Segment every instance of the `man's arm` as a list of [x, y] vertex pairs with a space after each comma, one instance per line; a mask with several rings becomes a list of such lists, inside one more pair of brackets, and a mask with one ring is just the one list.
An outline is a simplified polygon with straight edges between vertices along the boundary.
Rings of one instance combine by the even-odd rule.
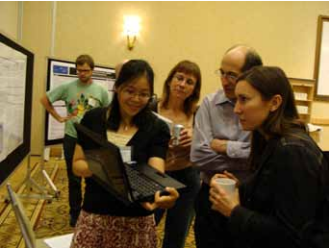
[[193, 137], [191, 149], [191, 155], [190, 157], [191, 161], [195, 163], [197, 167], [199, 167], [201, 171], [205, 171], [212, 170], [216, 171], [216, 167], [220, 166], [224, 162], [227, 157], [225, 154], [218, 153], [211, 148], [211, 143], [214, 138], [211, 126], [210, 108], [211, 108], [209, 100], [205, 98], [198, 111], [195, 118], [195, 124], [193, 132]]
[[45, 108], [58, 122], [62, 123], [67, 121], [71, 117], [62, 117], [57, 113], [52, 104], [49, 100], [46, 94], [40, 99], [41, 104], [42, 104]]
[[[191, 161], [195, 163], [197, 167], [199, 167], [201, 171], [219, 171], [223, 170], [223, 165], [230, 164], [230, 161], [234, 163], [238, 159], [244, 159], [248, 157], [250, 152], [250, 142], [235, 141], [228, 140], [216, 138], [216, 134], [214, 134], [212, 127], [212, 122], [216, 122], [216, 118], [211, 116], [211, 108], [214, 108], [208, 98], [205, 98], [196, 115], [195, 122], [191, 152]], [[218, 124], [223, 126], [223, 129], [228, 129], [224, 127], [225, 124]], [[240, 140], [246, 141], [246, 139], [242, 138]], [[247, 134], [244, 136], [248, 136]]]
[[217, 140], [216, 138], [211, 141], [210, 146], [213, 150], [219, 153], [226, 154], [228, 157], [233, 158], [238, 158], [243, 159], [248, 157], [250, 153], [250, 143], [248, 142], [234, 141], [218, 139]]

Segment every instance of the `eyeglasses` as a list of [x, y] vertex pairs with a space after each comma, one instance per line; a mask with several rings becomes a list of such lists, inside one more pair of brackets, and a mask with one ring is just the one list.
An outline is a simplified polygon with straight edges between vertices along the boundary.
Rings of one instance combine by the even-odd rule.
[[195, 80], [191, 79], [193, 78], [186, 77], [180, 74], [176, 74], [175, 76], [174, 74], [174, 79], [180, 82], [183, 82], [185, 79], [186, 84], [190, 85], [194, 85], [196, 83]]
[[92, 70], [90, 69], [78, 69], [76, 70], [77, 74], [86, 73], [88, 73]]
[[145, 101], [145, 102], [149, 100], [151, 97], [152, 96], [148, 93], [139, 93], [135, 91], [128, 89], [123, 89], [122, 92], [126, 97], [130, 98], [134, 98], [138, 96], [140, 100]]
[[225, 72], [221, 69], [217, 69], [216, 71], [215, 69], [215, 74], [220, 76], [221, 78], [225, 78], [230, 81], [233, 82], [235, 82], [239, 76], [239, 75], [233, 72]]

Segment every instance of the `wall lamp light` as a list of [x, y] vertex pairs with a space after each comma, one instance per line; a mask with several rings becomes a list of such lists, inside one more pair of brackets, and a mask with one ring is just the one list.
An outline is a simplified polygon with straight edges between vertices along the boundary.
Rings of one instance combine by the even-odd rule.
[[124, 19], [124, 34], [126, 35], [127, 39], [127, 46], [128, 50], [132, 50], [136, 41], [137, 37], [138, 33], [139, 35], [140, 25], [140, 18], [137, 16], [125, 16]]

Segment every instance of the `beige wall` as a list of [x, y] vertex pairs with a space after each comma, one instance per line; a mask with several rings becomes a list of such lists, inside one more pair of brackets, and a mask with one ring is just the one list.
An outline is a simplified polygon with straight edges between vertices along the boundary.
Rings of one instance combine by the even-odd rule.
[[9, 2], [5, 1], [1, 2], [0, 3], [0, 31], [2, 32], [11, 38], [16, 40], [18, 37], [18, 20], [19, 22], [18, 13], [18, 2], [16, 1]]
[[50, 56], [51, 38], [51, 22], [52, 18], [51, 13], [52, 2], [24, 2], [23, 35], [22, 43], [35, 54], [34, 63], [33, 93], [32, 110], [32, 121], [31, 128], [32, 126], [31, 139], [31, 154], [35, 154], [40, 155], [43, 147], [44, 121], [45, 112], [41, 105], [39, 100], [45, 91], [47, 71], [47, 56]]
[[[312, 78], [314, 65], [317, 19], [320, 14], [329, 16], [329, 2], [56, 2], [57, 6], [55, 39], [54, 44], [54, 57], [72, 60], [80, 53], [91, 53], [98, 64], [112, 66], [125, 59], [136, 58], [144, 58], [150, 62], [156, 72], [156, 92], [160, 95], [163, 82], [168, 72], [179, 60], [188, 59], [195, 61], [200, 65], [203, 76], [202, 96], [219, 88], [220, 82], [213, 72], [219, 67], [221, 56], [227, 48], [237, 43], [246, 43], [256, 48], [262, 56], [265, 64], [281, 66], [290, 77], [303, 78]], [[40, 153], [42, 145], [43, 117], [43, 111], [38, 101], [45, 89], [46, 57], [50, 55], [52, 26], [51, 19], [52, 3], [46, 2], [24, 2], [23, 44], [32, 50], [36, 56], [34, 80], [32, 139], [32, 153]], [[129, 14], [139, 15], [141, 19], [142, 30], [133, 51], [128, 51], [125, 46], [125, 39], [122, 34], [123, 16]], [[313, 108], [317, 115], [326, 116], [325, 112], [329, 104], [316, 104]]]

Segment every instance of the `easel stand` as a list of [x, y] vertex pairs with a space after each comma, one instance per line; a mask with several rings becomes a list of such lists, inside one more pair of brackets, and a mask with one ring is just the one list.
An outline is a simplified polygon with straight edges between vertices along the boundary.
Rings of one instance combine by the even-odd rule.
[[[30, 155], [28, 155], [27, 174], [23, 184], [25, 184], [27, 189], [28, 189], [28, 193], [26, 194], [20, 194], [19, 196], [20, 198], [31, 199], [43, 199], [51, 201], [54, 198], [58, 198], [60, 194], [60, 193], [49, 176], [45, 170], [44, 165], [45, 160], [44, 159], [45, 150], [43, 150], [43, 151], [40, 164], [41, 166], [39, 174], [41, 173], [42, 175], [42, 179], [45, 180], [45, 184], [46, 185], [42, 186], [33, 179], [31, 174], [32, 172], [30, 160]], [[58, 169], [58, 164], [56, 163], [54, 167], [54, 171]], [[38, 193], [32, 193], [32, 190], [37, 190]], [[49, 186], [51, 191], [49, 192], [46, 186]]]

